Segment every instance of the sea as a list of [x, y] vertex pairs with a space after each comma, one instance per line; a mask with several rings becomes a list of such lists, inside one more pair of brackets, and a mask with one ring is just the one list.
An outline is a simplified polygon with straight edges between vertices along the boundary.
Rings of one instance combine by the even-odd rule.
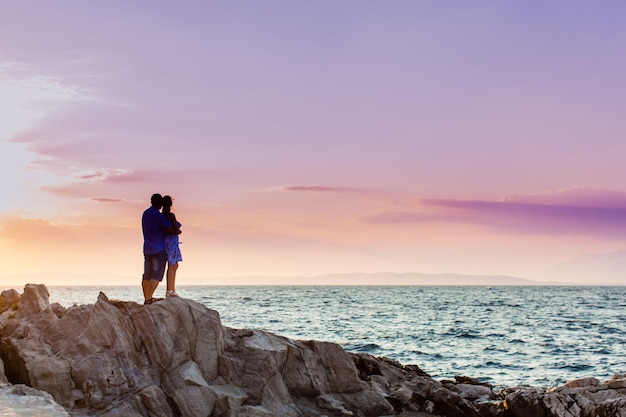
[[[572, 286], [511, 286], [497, 287], [475, 286], [178, 286], [177, 291], [182, 297], [192, 299], [219, 312], [224, 325], [235, 328], [258, 329], [301, 340], [323, 340], [340, 344], [348, 351], [388, 357], [404, 364], [415, 364], [435, 379], [452, 379], [456, 376], [471, 376], [499, 388], [524, 386], [545, 387], [558, 386], [572, 379], [591, 376], [604, 380], [618, 373], [626, 373], [626, 287]], [[78, 304], [94, 304], [101, 290], [111, 299], [143, 302], [140, 287], [49, 287], [51, 302], [58, 302], [66, 307]], [[159, 287], [156, 296], [160, 296], [164, 289]]]

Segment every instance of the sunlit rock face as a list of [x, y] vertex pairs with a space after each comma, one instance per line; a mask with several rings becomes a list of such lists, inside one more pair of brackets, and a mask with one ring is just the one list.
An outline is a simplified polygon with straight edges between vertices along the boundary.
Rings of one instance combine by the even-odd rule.
[[0, 417], [70, 417], [67, 411], [53, 400], [52, 396], [45, 392], [39, 391], [30, 387], [22, 385], [5, 385], [0, 387]]
[[17, 415], [134, 417], [161, 416], [169, 417], [340, 416], [375, 417], [392, 415], [476, 417], [512, 416], [516, 417], [559, 416], [626, 416], [624, 379], [619, 377], [605, 383], [593, 379], [577, 380], [555, 389], [509, 389], [496, 392], [489, 386], [469, 377], [459, 377], [454, 381], [435, 381], [416, 366], [404, 366], [394, 361], [365, 354], [349, 354], [336, 344], [318, 341], [296, 341], [267, 332], [223, 327], [218, 313], [192, 300], [171, 298], [148, 305], [112, 300], [101, 292], [95, 304], [67, 308], [49, 303], [48, 290], [43, 285], [27, 285], [23, 294], [9, 292], [4, 299], [12, 305], [0, 314], [0, 356], [4, 365], [0, 380], [20, 385], [5, 384], [0, 409], [30, 409], [32, 414], [0, 414]]

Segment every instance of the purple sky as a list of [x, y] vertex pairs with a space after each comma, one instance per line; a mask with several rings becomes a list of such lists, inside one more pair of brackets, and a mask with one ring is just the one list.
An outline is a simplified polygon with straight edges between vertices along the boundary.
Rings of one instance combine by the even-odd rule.
[[[0, 141], [6, 187], [0, 210], [0, 249], [11, 258], [6, 276], [36, 273], [111, 273], [134, 278], [141, 267], [141, 238], [137, 222], [153, 191], [172, 195], [184, 226], [182, 280], [208, 276], [273, 275], [310, 275], [339, 272], [443, 272], [514, 275], [550, 280], [545, 271], [583, 255], [626, 249], [626, 179], [624, 172], [626, 117], [626, 56], [621, 52], [626, 33], [624, 3], [479, 1], [475, 2], [405, 1], [382, 2], [194, 1], [179, 3], [160, 1], [21, 1], [5, 2], [0, 20]], [[49, 246], [60, 235], [64, 242]]]

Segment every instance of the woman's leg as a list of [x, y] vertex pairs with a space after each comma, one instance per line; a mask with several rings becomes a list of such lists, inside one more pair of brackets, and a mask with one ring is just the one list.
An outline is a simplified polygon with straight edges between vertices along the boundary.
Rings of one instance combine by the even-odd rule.
[[167, 273], [167, 291], [170, 291], [175, 292], [175, 284], [176, 274], [178, 266], [178, 263], [170, 264], [168, 262]]

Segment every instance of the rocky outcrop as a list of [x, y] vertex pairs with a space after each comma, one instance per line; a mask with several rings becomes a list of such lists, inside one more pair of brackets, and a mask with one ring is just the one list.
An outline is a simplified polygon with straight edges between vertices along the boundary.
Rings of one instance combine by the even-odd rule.
[[7, 385], [0, 386], [0, 415], [4, 416], [21, 417], [69, 417], [68, 413], [65, 409], [55, 402], [51, 395], [45, 392], [23, 385]]
[[541, 417], [626, 417], [626, 375], [614, 375], [612, 379], [602, 383], [598, 379], [590, 377], [570, 381], [562, 386], [548, 389], [547, 390], [538, 388], [513, 390], [512, 392], [507, 392], [504, 403], [505, 409], [509, 410], [509, 415], [516, 417], [536, 416]]
[[493, 417], [498, 416], [626, 416], [626, 395], [622, 377], [603, 384], [591, 378], [551, 390], [531, 389], [511, 389], [498, 392], [472, 378], [459, 377], [454, 381], [435, 381], [415, 365], [404, 366], [390, 359], [347, 353], [337, 344], [318, 341], [297, 341], [263, 331], [229, 328], [222, 325], [218, 313], [192, 300], [171, 298], [147, 306], [109, 299], [101, 292], [95, 304], [67, 308], [50, 303], [46, 286], [28, 284], [21, 295], [15, 292], [0, 295], [4, 310], [0, 315], [0, 352], [6, 380], [12, 384], [4, 387], [39, 390], [48, 394], [72, 416], [177, 417], [271, 417], [345, 416], [370, 417], [398, 415], [417, 416]]

